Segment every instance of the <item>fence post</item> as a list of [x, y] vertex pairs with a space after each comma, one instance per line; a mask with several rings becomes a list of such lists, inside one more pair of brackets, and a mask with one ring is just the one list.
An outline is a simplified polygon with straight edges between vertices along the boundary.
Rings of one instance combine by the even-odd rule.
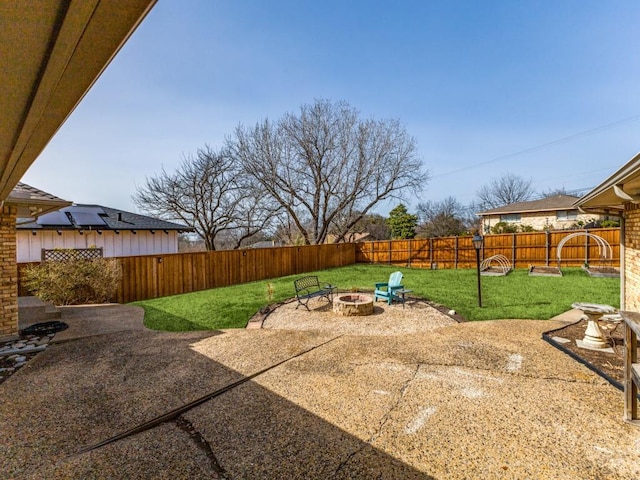
[[456, 234], [454, 244], [454, 269], [457, 269], [458, 267], [458, 244], [459, 238]]
[[374, 262], [375, 251], [374, 242], [371, 242], [371, 254], [370, 263], [373, 264]]
[[409, 243], [408, 258], [408, 266], [410, 269], [411, 265], [411, 261], [412, 243], [412, 239], [409, 239]]
[[545, 266], [549, 266], [550, 246], [550, 233], [547, 229], [545, 232], [545, 245], [546, 249], [545, 260]]
[[391, 264], [392, 256], [392, 240], [390, 240], [389, 243], [388, 259], [388, 263]]
[[588, 265], [589, 261], [589, 234], [588, 229], [585, 229], [585, 234], [586, 232], [585, 239], [585, 265]]
[[430, 262], [429, 268], [433, 268], [433, 239], [431, 236], [429, 239], [429, 258]]
[[153, 285], [154, 298], [158, 298], [158, 297], [162, 296], [161, 281], [164, 282], [164, 269], [161, 256], [158, 256], [153, 263], [153, 270], [155, 270], [154, 281], [155, 279], [155, 285]]
[[512, 233], [512, 268], [516, 269], [516, 234], [514, 233]]

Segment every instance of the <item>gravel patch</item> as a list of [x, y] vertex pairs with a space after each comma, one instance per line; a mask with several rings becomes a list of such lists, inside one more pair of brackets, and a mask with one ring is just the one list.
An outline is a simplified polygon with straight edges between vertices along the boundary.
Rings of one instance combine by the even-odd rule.
[[309, 304], [310, 312], [303, 307], [296, 308], [297, 302], [293, 301], [280, 305], [271, 312], [263, 322], [262, 328], [266, 329], [289, 330], [329, 330], [335, 334], [360, 335], [405, 335], [431, 331], [436, 329], [453, 325], [457, 323], [453, 318], [439, 311], [422, 299], [407, 299], [404, 309], [401, 304], [389, 305], [383, 302], [374, 302], [374, 314], [367, 316], [339, 316], [334, 313], [330, 304], [321, 299], [312, 299]]

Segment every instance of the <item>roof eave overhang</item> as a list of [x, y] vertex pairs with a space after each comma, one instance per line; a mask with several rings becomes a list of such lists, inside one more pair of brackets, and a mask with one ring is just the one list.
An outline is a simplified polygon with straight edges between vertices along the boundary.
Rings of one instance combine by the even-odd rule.
[[80, 1], [58, 0], [40, 0], [36, 9], [31, 2], [0, 2], [0, 17], [7, 28], [0, 29], [0, 83], [3, 93], [0, 97], [0, 110], [3, 116], [0, 132], [0, 200], [6, 200], [15, 186], [140, 23], [158, 0], [88, 0]]
[[592, 211], [600, 209], [605, 209], [624, 210], [624, 203], [640, 203], [640, 153], [638, 153], [628, 162], [617, 171], [575, 203], [576, 207], [584, 211]]
[[60, 198], [24, 184], [20, 184], [11, 191], [7, 199], [1, 204], [17, 208], [17, 217], [23, 221], [27, 220], [35, 220], [38, 216], [72, 205], [72, 202]]
[[502, 215], [506, 214], [527, 213], [539, 213], [554, 212], [572, 209], [576, 207], [569, 205], [567, 206], [560, 206], [549, 208], [545, 208], [526, 210], [507, 210], [493, 211], [481, 212], [476, 215], [483, 216]]
[[72, 205], [72, 202], [65, 201], [41, 200], [33, 200], [21, 198], [15, 198], [10, 195], [5, 201], [4, 204], [11, 206], [15, 206], [17, 209], [17, 217], [20, 218], [33, 220], [40, 216], [60, 209]]
[[[137, 231], [144, 232], [148, 231], [153, 232], [167, 232], [174, 231], [180, 233], [185, 233], [194, 232], [195, 230], [189, 227], [179, 228], [152, 228], [144, 227], [146, 228], [135, 227], [121, 228], [105, 226], [77, 226], [59, 225], [61, 226], [53, 225], [39, 225], [36, 227], [30, 227], [28, 228], [24, 226], [18, 226], [18, 229], [32, 229], [36, 228], [42, 231], [53, 231], [62, 230], [66, 231], [93, 230], [99, 230], [103, 232], [114, 231]], [[21, 222], [24, 223], [30, 223], [34, 221], [32, 217], [28, 222]], [[52, 210], [47, 211], [42, 213], [47, 213]]]
[[34, 220], [39, 216], [68, 206], [73, 203], [23, 183], [19, 183], [12, 191], [2, 205], [12, 206], [17, 209], [17, 216], [20, 220], [19, 223], [23, 223], [28, 220]]

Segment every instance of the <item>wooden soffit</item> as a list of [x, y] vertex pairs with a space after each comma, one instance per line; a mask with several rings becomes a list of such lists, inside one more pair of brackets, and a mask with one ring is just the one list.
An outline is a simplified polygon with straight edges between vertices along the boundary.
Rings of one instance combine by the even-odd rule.
[[0, 201], [4, 201], [30, 166], [156, 2], [156, 0], [30, 0], [0, 2], [0, 113]]

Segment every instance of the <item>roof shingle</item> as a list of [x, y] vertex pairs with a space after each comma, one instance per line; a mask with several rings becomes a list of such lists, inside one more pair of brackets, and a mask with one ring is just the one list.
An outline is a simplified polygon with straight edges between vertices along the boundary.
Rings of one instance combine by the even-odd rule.
[[580, 197], [560, 194], [553, 196], [544, 198], [539, 200], [519, 202], [477, 213], [480, 216], [514, 213], [518, 213], [541, 212], [548, 211], [569, 210], [577, 208], [573, 205]]
[[[41, 216], [34, 222], [18, 224], [17, 229], [79, 229], [83, 227], [77, 223], [78, 215], [92, 210], [104, 222], [104, 226], [99, 226], [92, 224], [92, 228], [98, 228], [104, 230], [170, 230], [193, 231], [193, 229], [187, 226], [138, 214], [99, 205], [77, 204]], [[68, 221], [59, 221], [64, 219], [59, 213], [64, 213]]]

